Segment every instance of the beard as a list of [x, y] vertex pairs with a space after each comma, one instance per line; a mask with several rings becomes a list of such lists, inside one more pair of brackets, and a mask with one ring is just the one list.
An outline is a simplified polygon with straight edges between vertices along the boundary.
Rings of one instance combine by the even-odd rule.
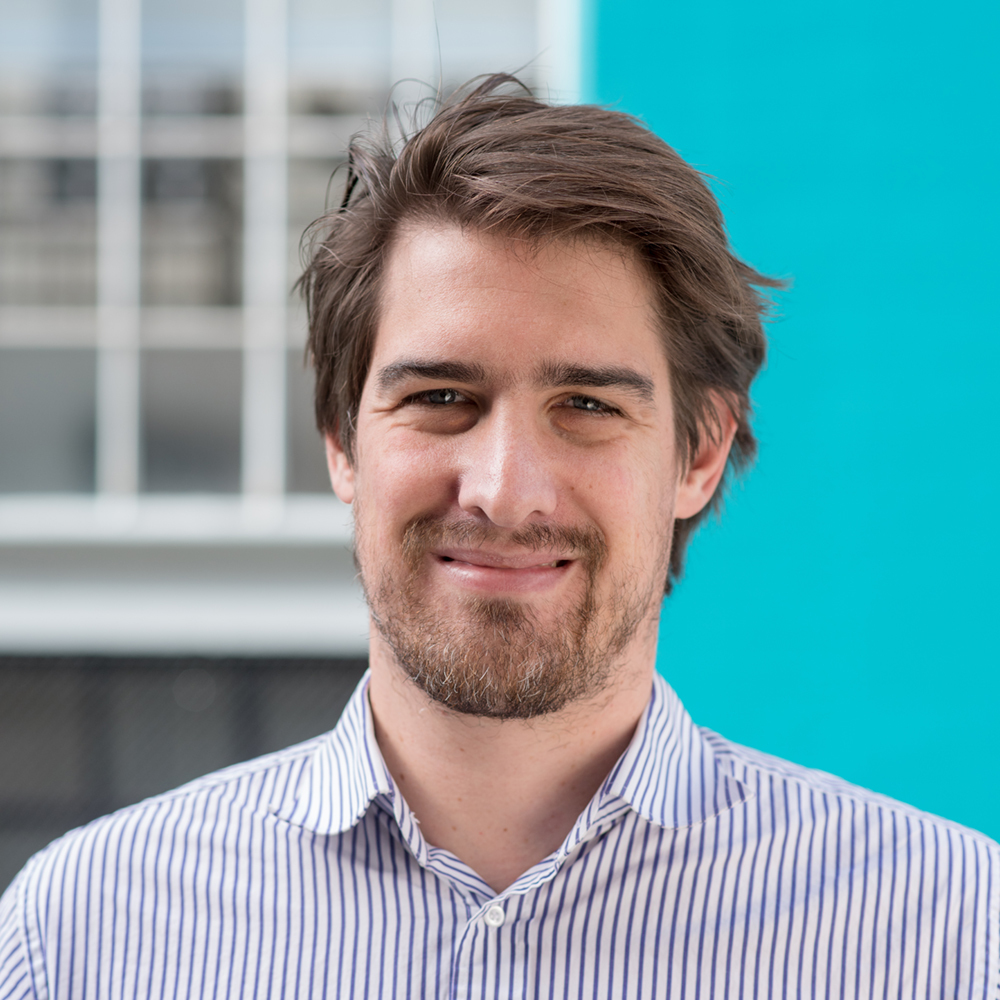
[[[568, 704], [594, 696], [607, 688], [619, 659], [648, 615], [661, 589], [657, 586], [641, 589], [636, 578], [612, 581], [607, 598], [599, 599], [597, 578], [607, 559], [607, 545], [598, 529], [532, 525], [507, 533], [474, 520], [423, 515], [410, 522], [404, 530], [402, 548], [405, 576], [384, 567], [373, 580], [367, 578], [361, 558], [355, 557], [374, 624], [403, 672], [434, 701], [461, 714], [505, 720], [528, 719], [559, 711]], [[534, 608], [511, 598], [466, 598], [442, 609], [429, 605], [421, 575], [429, 552], [440, 546], [484, 547], [492, 543], [571, 554], [584, 571], [585, 583], [581, 596], [555, 620], [543, 624]], [[356, 526], [356, 552], [361, 548]]]

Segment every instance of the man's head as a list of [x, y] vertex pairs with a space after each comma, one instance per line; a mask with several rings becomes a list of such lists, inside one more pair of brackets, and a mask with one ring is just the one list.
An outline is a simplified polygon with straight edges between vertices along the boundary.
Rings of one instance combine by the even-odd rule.
[[752, 286], [774, 284], [731, 256], [716, 202], [697, 173], [628, 116], [591, 107], [550, 107], [527, 96], [501, 93], [502, 77], [447, 105], [398, 151], [354, 143], [344, 204], [317, 224], [319, 238], [304, 283], [310, 307], [310, 350], [317, 372], [317, 418], [329, 441], [335, 489], [355, 504], [358, 558], [375, 623], [397, 660], [432, 697], [462, 711], [501, 717], [539, 715], [600, 688], [638, 630], [655, 620], [659, 596], [678, 574], [691, 527], [717, 499], [725, 468], [749, 460], [756, 445], [748, 422], [749, 386], [763, 359], [762, 302]]

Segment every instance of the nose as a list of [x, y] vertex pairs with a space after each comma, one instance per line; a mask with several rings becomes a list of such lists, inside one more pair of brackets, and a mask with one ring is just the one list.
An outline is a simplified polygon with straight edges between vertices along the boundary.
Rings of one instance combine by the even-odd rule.
[[555, 511], [558, 495], [554, 457], [546, 446], [541, 430], [528, 415], [518, 415], [510, 409], [498, 407], [469, 434], [465, 441], [458, 501], [464, 511], [484, 515], [498, 527], [514, 529], [536, 515], [549, 516]]

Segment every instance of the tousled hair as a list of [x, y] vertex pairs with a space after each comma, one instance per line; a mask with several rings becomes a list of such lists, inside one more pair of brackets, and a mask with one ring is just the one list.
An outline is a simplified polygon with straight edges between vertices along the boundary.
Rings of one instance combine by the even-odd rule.
[[[369, 368], [378, 320], [381, 277], [394, 236], [405, 221], [447, 221], [535, 246], [550, 239], [595, 239], [635, 256], [651, 279], [672, 383], [678, 451], [687, 463], [707, 436], [716, 439], [721, 430], [719, 406], [727, 408], [738, 424], [726, 471], [743, 469], [756, 455], [757, 443], [750, 425], [750, 385], [765, 360], [766, 342], [762, 325], [768, 303], [757, 288], [782, 286], [738, 259], [730, 248], [719, 206], [702, 176], [659, 138], [629, 115], [595, 106], [552, 106], [539, 100], [513, 77], [501, 73], [466, 87], [441, 104], [426, 125], [394, 144], [387, 125], [379, 135], [354, 137], [349, 148], [345, 191], [340, 206], [317, 220], [308, 231], [310, 258], [300, 282], [310, 313], [308, 353], [316, 372], [315, 409], [319, 430], [336, 435], [353, 461], [356, 413]], [[675, 521], [666, 593], [681, 573], [686, 545], [697, 524], [721, 503], [725, 476], [706, 508], [693, 517]]]

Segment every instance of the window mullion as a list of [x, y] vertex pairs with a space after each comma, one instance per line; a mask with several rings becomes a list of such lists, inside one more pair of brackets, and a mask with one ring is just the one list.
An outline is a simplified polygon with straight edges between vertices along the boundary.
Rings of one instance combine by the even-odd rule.
[[97, 204], [97, 307], [98, 323], [96, 483], [99, 494], [110, 497], [135, 497], [139, 483], [139, 350], [141, 175], [141, 0], [100, 0], [99, 17]]
[[285, 0], [246, 0], [245, 8], [243, 294], [244, 322], [243, 339], [242, 490], [251, 507], [280, 500], [284, 492], [286, 455], [286, 359], [288, 287], [287, 261], [287, 149], [288, 145], [287, 78], [287, 6]]

